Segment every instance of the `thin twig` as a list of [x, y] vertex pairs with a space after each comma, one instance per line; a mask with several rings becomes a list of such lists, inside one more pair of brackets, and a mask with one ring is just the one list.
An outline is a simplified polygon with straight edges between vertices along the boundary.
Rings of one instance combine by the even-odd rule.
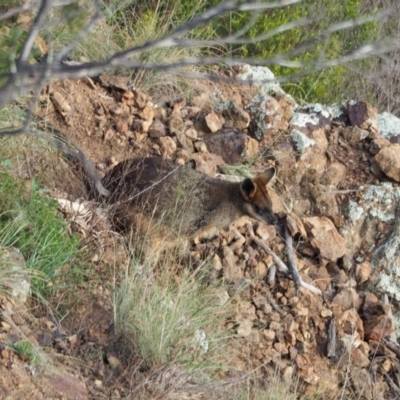
[[[279, 270], [287, 275], [289, 275], [289, 269], [283, 262], [264, 242], [259, 239], [255, 237], [253, 239], [257, 245], [263, 249], [266, 253], [271, 255], [273, 258]], [[321, 290], [312, 285], [307, 283], [303, 281], [301, 277], [300, 278], [300, 283], [299, 281], [300, 286], [305, 288], [314, 293], [319, 295], [323, 295], [322, 294]]]
[[288, 261], [288, 266], [295, 285], [296, 292], [297, 294], [299, 293], [300, 283], [301, 278], [300, 278], [294, 257], [293, 243], [291, 235], [288, 228], [286, 218], [284, 221], [284, 238], [286, 245], [286, 250]]

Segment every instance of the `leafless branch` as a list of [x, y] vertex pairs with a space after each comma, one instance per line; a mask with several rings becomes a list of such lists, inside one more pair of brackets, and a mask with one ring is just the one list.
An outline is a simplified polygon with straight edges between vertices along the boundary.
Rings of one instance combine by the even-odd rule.
[[[63, 58], [81, 42], [102, 17], [99, 0], [94, 0], [94, 11], [91, 19], [69, 44], [55, 54], [54, 60], [50, 54], [45, 62], [34, 64], [28, 62], [32, 47], [51, 7], [62, 4], [62, 2], [53, 2], [49, 0], [41, 0], [9, 11], [7, 15], [14, 15], [21, 10], [33, 9], [34, 4], [38, 7], [38, 11], [22, 50], [10, 72], [1, 74], [0, 78], [4, 79], [5, 83], [0, 89], [0, 108], [14, 100], [19, 96], [30, 91], [52, 79], [77, 79], [88, 76], [95, 76], [107, 70], [119, 67], [130, 69], [135, 68], [168, 72], [181, 75], [183, 68], [187, 77], [210, 79], [224, 79], [213, 75], [188, 72], [186, 67], [220, 63], [232, 63], [239, 62], [262, 66], [277, 65], [293, 69], [294, 73], [289, 77], [279, 77], [275, 82], [284, 82], [290, 79], [296, 79], [308, 73], [386, 53], [399, 48], [398, 39], [388, 39], [374, 43], [363, 44], [349, 53], [334, 59], [327, 59], [322, 49], [316, 60], [304, 61], [298, 59], [300, 55], [315, 48], [316, 44], [326, 41], [333, 33], [357, 27], [368, 22], [383, 20], [391, 11], [391, 7], [373, 15], [364, 16], [332, 25], [316, 37], [300, 44], [290, 51], [262, 59], [248, 58], [230, 58], [217, 56], [189, 58], [175, 62], [166, 61], [161, 64], [141, 61], [133, 58], [154, 49], [205, 47], [228, 45], [244, 45], [269, 39], [281, 33], [311, 23], [309, 18], [301, 19], [287, 23], [255, 37], [245, 37], [258, 14], [265, 10], [297, 4], [301, 0], [285, 0], [265, 2], [252, 2], [241, 4], [233, 0], [226, 1], [209, 9], [183, 24], [170, 33], [160, 38], [149, 40], [142, 44], [117, 52], [104, 61], [93, 61], [74, 65], [62, 62]], [[233, 11], [251, 11], [253, 15], [242, 29], [217, 40], [196, 40], [187, 38], [188, 34], [198, 27], [203, 26], [216, 18]], [[232, 79], [224, 78], [231, 83]]]
[[35, 10], [37, 7], [38, 1], [34, 1], [36, 2], [26, 3], [22, 4], [21, 6], [10, 9], [0, 16], [0, 21], [6, 20], [13, 17], [13, 16], [21, 14], [21, 13], [26, 11]]
[[30, 54], [35, 41], [43, 24], [45, 20], [46, 15], [48, 11], [51, 6], [51, 2], [48, 0], [42, 0], [36, 17], [29, 33], [28, 37], [25, 42], [21, 53], [16, 62], [18, 69], [27, 61]]
[[82, 29], [69, 44], [60, 51], [57, 54], [54, 58], [54, 61], [56, 64], [61, 62], [63, 59], [65, 57], [83, 40], [94, 27], [97, 22], [103, 17], [101, 11], [101, 5], [99, 0], [94, 0], [95, 12], [91, 19], [88, 23], [87, 26]]

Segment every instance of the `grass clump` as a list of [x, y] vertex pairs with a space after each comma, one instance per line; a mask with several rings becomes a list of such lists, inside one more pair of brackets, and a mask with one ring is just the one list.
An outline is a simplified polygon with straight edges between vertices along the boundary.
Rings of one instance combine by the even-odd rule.
[[223, 335], [223, 324], [227, 319], [231, 311], [230, 302], [221, 298], [223, 292], [220, 288], [203, 283], [205, 274], [200, 268], [193, 271], [186, 269], [178, 279], [175, 272], [164, 268], [155, 275], [149, 266], [133, 262], [125, 272], [115, 303], [116, 323], [117, 329], [129, 343], [135, 354], [139, 356], [147, 368], [168, 363], [177, 363], [190, 369], [198, 367], [201, 363], [210, 361], [217, 350], [222, 352], [220, 339]]
[[34, 180], [29, 187], [16, 181], [3, 171], [0, 175], [0, 246], [15, 246], [21, 251], [27, 262], [27, 268], [32, 271], [32, 292], [37, 295], [44, 294], [49, 291], [61, 268], [67, 263], [73, 260], [78, 253], [79, 242], [77, 237], [69, 234], [66, 222], [58, 216], [57, 205], [55, 201], [45, 197], [39, 192]]
[[39, 365], [41, 362], [42, 357], [40, 353], [40, 349], [34, 346], [30, 341], [26, 340], [20, 340], [11, 345], [11, 349], [15, 351], [20, 357], [24, 359], [31, 365]]

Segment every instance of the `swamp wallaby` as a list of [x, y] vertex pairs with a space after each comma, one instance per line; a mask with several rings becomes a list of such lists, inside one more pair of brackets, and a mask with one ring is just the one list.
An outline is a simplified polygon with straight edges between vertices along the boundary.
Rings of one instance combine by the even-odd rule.
[[115, 219], [118, 225], [126, 227], [136, 227], [140, 229], [160, 228], [160, 233], [165, 239], [179, 236], [189, 238], [196, 236], [209, 238], [215, 235], [220, 230], [239, 218], [246, 215], [268, 224], [275, 224], [277, 220], [271, 209], [271, 202], [266, 187], [275, 174], [275, 169], [271, 168], [252, 179], [247, 178], [241, 182], [231, 182], [211, 178], [193, 169], [189, 166], [179, 166], [160, 158], [127, 159], [114, 167], [103, 179], [104, 186], [110, 193], [110, 197], [106, 200], [115, 205]]

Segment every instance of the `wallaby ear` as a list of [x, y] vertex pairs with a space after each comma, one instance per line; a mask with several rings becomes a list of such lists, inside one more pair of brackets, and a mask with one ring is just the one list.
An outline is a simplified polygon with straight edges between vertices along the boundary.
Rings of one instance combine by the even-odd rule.
[[263, 180], [263, 182], [266, 186], [270, 184], [272, 182], [276, 175], [276, 169], [273, 167], [266, 170], [266, 171], [258, 176], [259, 177]]
[[245, 200], [250, 201], [256, 192], [257, 190], [257, 188], [255, 184], [252, 179], [248, 178], [247, 178], [241, 183], [240, 188], [242, 195]]

